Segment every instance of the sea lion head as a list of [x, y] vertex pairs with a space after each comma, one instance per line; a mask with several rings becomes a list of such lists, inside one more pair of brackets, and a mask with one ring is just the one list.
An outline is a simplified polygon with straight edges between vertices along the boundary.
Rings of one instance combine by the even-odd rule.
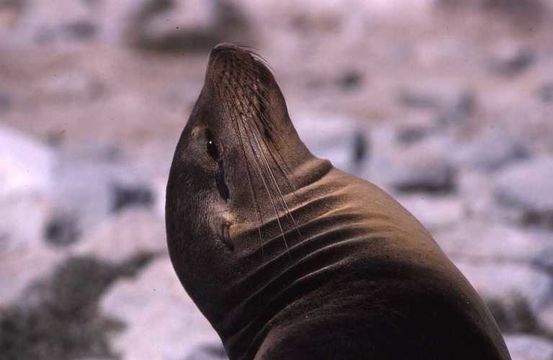
[[[169, 252], [177, 274], [187, 291], [210, 321], [223, 316], [226, 291], [271, 254], [268, 239], [277, 239], [282, 246], [274, 247], [275, 253], [285, 251], [286, 245], [278, 237], [293, 223], [289, 210], [294, 201], [290, 194], [329, 167], [328, 162], [315, 159], [300, 140], [290, 120], [284, 98], [271, 72], [262, 59], [250, 50], [231, 44], [220, 44], [211, 51], [203, 87], [178, 143], [171, 168], [166, 197], [166, 222]], [[305, 164], [311, 164], [312, 170], [304, 171]]]

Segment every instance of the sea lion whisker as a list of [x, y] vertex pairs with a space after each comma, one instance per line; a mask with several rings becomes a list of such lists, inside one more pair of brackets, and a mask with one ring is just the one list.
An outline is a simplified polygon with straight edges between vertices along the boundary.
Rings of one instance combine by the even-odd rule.
[[[261, 213], [255, 189], [254, 190], [252, 176], [249, 162], [247, 160], [247, 156], [239, 125], [237, 122], [231, 120], [232, 125], [236, 135], [239, 139], [240, 145], [246, 166], [249, 187], [253, 202], [254, 202], [258, 219], [259, 221], [259, 225], [257, 228], [258, 234], [258, 238], [260, 243], [262, 256], [262, 262], [264, 262], [264, 243], [262, 234], [261, 229], [263, 222], [263, 217]], [[232, 118], [232, 115], [229, 110], [226, 103], [224, 106], [225, 111], [230, 118]]]
[[[267, 171], [269, 175], [269, 179], [278, 193], [284, 209], [288, 218], [292, 221], [294, 227], [300, 236], [301, 236], [297, 223], [291, 213], [289, 209], [286, 201], [284, 197], [274, 174], [269, 164], [259, 140], [254, 131], [252, 131], [253, 136], [262, 155]], [[251, 104], [244, 104], [245, 98], [236, 94], [235, 88], [231, 88], [229, 92], [233, 94], [235, 98], [238, 102], [239, 107], [241, 111], [238, 117], [242, 119], [242, 115], [248, 115], [248, 111], [246, 111], [250, 109], [246, 106]], [[288, 182], [286, 175], [282, 170], [279, 164], [273, 156], [273, 159]], [[271, 198], [271, 201], [273, 201], [272, 195], [267, 186], [266, 190]], [[255, 120], [253, 123], [259, 132], [258, 124]], [[284, 233], [281, 228], [284, 241], [287, 243]], [[264, 141], [263, 142], [268, 149], [268, 144]], [[257, 160], [257, 166], [260, 167], [259, 160]], [[278, 219], [278, 211], [275, 210]], [[242, 141], [241, 137], [239, 141]], [[263, 141], [265, 139], [262, 137]], [[280, 224], [278, 225], [282, 228]]]
[[[257, 102], [253, 102], [257, 115], [260, 119], [263, 124], [267, 124], [272, 131], [274, 129], [272, 122], [267, 119], [266, 112], [257, 105], [262, 104], [268, 102], [264, 94], [264, 91], [260, 91], [257, 87], [252, 88], [251, 86], [247, 86], [254, 94], [256, 96]], [[291, 183], [289, 178], [290, 170], [287, 164], [283, 159], [281, 154], [275, 146], [270, 146], [273, 145], [269, 142], [267, 146], [271, 148], [270, 155], [274, 158], [273, 151], [278, 155], [281, 161], [274, 159], [275, 163], [278, 167], [282, 174], [285, 178], [294, 196], [296, 197], [296, 187]], [[278, 132], [276, 136], [281, 136]], [[284, 166], [285, 168], [281, 167]]]
[[[267, 185], [263, 171], [261, 171], [262, 167], [258, 165], [258, 169], [259, 169], [262, 181], [268, 195], [275, 214], [276, 219], [286, 248], [286, 252], [288, 252], [289, 248], [284, 231], [276, 205], [274, 201], [273, 196]], [[263, 149], [259, 145], [256, 134], [247, 127], [245, 123], [243, 118], [239, 117], [243, 127], [246, 131], [250, 130], [250, 136], [247, 138], [253, 138], [256, 142], [261, 153], [263, 158]], [[256, 161], [260, 161], [259, 160], [258, 156], [251, 142], [249, 142], [250, 147]], [[268, 164], [265, 165], [268, 167]], [[270, 172], [270, 166], [269, 169]]]
[[[279, 219], [278, 211], [274, 202], [272, 193], [268, 185], [261, 167], [259, 158], [252, 143], [248, 142], [251, 151], [254, 159], [255, 164], [257, 165], [256, 169], [262, 181], [264, 187], [273, 207], [275, 214], [281, 233], [284, 234], [283, 229]], [[238, 116], [230, 118], [234, 121], [234, 119], [238, 119], [237, 124], [241, 124], [245, 132], [248, 132], [249, 129], [244, 119], [239, 113]], [[249, 139], [256, 136], [253, 132], [250, 132], [247, 137]], [[236, 97], [241, 108], [244, 106], [240, 98]], [[229, 90], [232, 92], [234, 96], [237, 96], [233, 89]], [[262, 148], [258, 150], [262, 152]], [[244, 114], [246, 112], [241, 112]]]
[[[272, 134], [272, 123], [268, 119], [265, 111], [262, 107], [266, 108], [268, 106], [261, 106], [268, 101], [264, 94], [265, 92], [260, 89], [258, 73], [254, 81], [247, 82], [243, 85], [254, 94], [253, 98], [249, 102], [247, 97], [240, 96], [237, 92], [236, 88], [230, 88], [229, 91], [238, 102], [243, 114], [249, 115], [247, 119], [252, 119], [253, 126], [260, 134], [267, 130]], [[296, 220], [292, 215], [278, 183], [257, 136], [253, 136], [260, 149], [273, 184], [278, 193], [285, 212], [287, 217], [291, 222], [298, 235], [302, 237], [300, 229]], [[277, 148], [270, 145], [273, 143], [266, 141], [265, 137], [261, 136], [262, 141], [269, 153], [273, 162], [281, 173], [287, 184], [294, 198], [297, 199], [295, 188], [291, 183], [287, 172], [282, 167], [281, 163], [286, 162], [279, 162], [272, 153], [275, 152], [282, 158]], [[263, 123], [263, 129], [260, 128]], [[253, 107], [254, 111], [250, 111]], [[258, 119], [261, 121], [254, 121]]]
[[[269, 143], [266, 139], [262, 138], [263, 143], [268, 150], [269, 155], [270, 155], [272, 160], [277, 166], [277, 167], [281, 172], [283, 177], [286, 181], [294, 197], [296, 197], [295, 190], [290, 182], [287, 174], [283, 170], [278, 160], [275, 158], [274, 153], [279, 153], [277, 149], [273, 147], [271, 151]], [[291, 220], [295, 229], [301, 238], [302, 235], [297, 222], [292, 213], [277, 183], [277, 188], [280, 195], [285, 208], [287, 217]], [[276, 183], [276, 178], [275, 181]]]
[[[252, 131], [253, 138], [257, 145], [261, 154], [261, 158], [262, 158], [265, 164], [266, 169], [275, 188], [279, 195], [281, 201], [283, 205], [283, 209], [288, 216], [289, 214], [288, 207], [277, 180], [274, 174], [263, 149], [256, 133]], [[286, 250], [288, 253], [289, 247], [283, 230], [281, 226], [281, 231], [284, 242], [285, 242]], [[280, 219], [279, 222], [280, 225]]]
[[[276, 153], [280, 156], [278, 149], [271, 144], [266, 138], [262, 136], [261, 139], [262, 142], [270, 156], [273, 162], [277, 167], [280, 171], [282, 175], [289, 187], [292, 194], [296, 198], [295, 188], [291, 183], [288, 176], [287, 172], [282, 168], [281, 163], [275, 158], [274, 153]], [[293, 216], [283, 195], [282, 192], [270, 165], [269, 164], [264, 151], [261, 151], [265, 159], [266, 165], [269, 170], [272, 177], [274, 183], [282, 201], [286, 215], [292, 223], [300, 238], [302, 235], [297, 222]], [[265, 122], [270, 123], [266, 117], [265, 112], [257, 113], [257, 116], [260, 120], [265, 119]], [[255, 126], [260, 134], [261, 132], [259, 122], [253, 121]], [[258, 146], [261, 148], [261, 146], [258, 141]], [[256, 142], [258, 140], [256, 137]]]

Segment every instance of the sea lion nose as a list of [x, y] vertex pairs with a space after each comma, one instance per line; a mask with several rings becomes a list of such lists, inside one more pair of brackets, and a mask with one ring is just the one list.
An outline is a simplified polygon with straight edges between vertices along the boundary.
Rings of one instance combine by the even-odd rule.
[[245, 51], [235, 44], [229, 43], [220, 43], [213, 48], [210, 52], [209, 57], [209, 62], [211, 63], [216, 60], [224, 56], [226, 57], [228, 55], [233, 56], [231, 55], [237, 56]]

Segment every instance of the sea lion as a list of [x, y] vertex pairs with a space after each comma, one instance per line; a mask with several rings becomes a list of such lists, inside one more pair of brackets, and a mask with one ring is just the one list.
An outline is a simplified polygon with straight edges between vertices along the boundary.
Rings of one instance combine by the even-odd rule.
[[329, 161], [314, 157], [299, 138], [289, 117], [283, 95], [266, 63], [251, 50], [230, 44], [220, 44], [211, 51], [203, 88], [177, 145], [169, 176], [166, 199], [166, 230], [171, 261], [183, 286], [220, 336], [230, 359], [465, 359], [510, 359], [503, 339], [493, 318], [473, 288], [442, 251], [425, 228], [399, 204], [375, 185], [335, 169]]

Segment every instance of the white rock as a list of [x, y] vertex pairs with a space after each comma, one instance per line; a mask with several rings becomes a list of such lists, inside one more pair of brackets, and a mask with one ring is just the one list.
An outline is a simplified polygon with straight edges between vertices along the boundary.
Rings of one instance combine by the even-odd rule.
[[553, 302], [540, 311], [540, 312], [537, 317], [539, 323], [542, 328], [546, 331], [551, 334], [553, 333]]
[[220, 344], [216, 333], [185, 292], [178, 280], [168, 258], [164, 257], [154, 262], [135, 280], [126, 280], [117, 282], [113, 288], [109, 290], [101, 302], [101, 310], [106, 314], [124, 321], [126, 326], [122, 333], [115, 338], [114, 349], [124, 359], [143, 360], [177, 360], [192, 356], [197, 349], [205, 344]]
[[12, 302], [16, 301], [21, 292], [26, 289], [56, 265], [63, 255], [41, 244], [36, 244], [30, 249], [20, 249], [6, 253], [0, 252], [0, 307], [7, 305]]
[[324, 116], [313, 114], [301, 113], [294, 115], [294, 125], [301, 139], [315, 156], [329, 160], [338, 168], [347, 172], [357, 173], [361, 171], [369, 155], [369, 140], [367, 136], [368, 128], [356, 120], [342, 116]]
[[505, 341], [510, 353], [512, 360], [550, 360], [553, 356], [553, 343], [543, 338], [527, 335], [505, 335]]
[[538, 158], [532, 159], [514, 164], [506, 168], [498, 174], [496, 185], [494, 193], [496, 198], [500, 203], [513, 208], [519, 211], [522, 221], [533, 223], [542, 223], [553, 226], [553, 157], [549, 156], [543, 156]]
[[453, 190], [455, 186], [455, 170], [445, 154], [448, 144], [439, 138], [428, 138], [412, 144], [402, 146], [397, 141], [395, 130], [383, 128], [373, 132], [371, 140], [372, 149], [369, 170], [364, 173], [364, 177], [379, 184], [404, 192], [448, 192]]
[[495, 170], [510, 162], [522, 159], [529, 156], [528, 151], [521, 143], [515, 140], [513, 136], [501, 130], [489, 130], [489, 131], [470, 142], [458, 145], [456, 150], [451, 152], [451, 156], [456, 165], [485, 170]]
[[115, 149], [93, 146], [89, 148], [81, 148], [66, 150], [60, 154], [56, 169], [56, 183], [53, 194], [53, 210], [52, 223], [59, 223], [60, 228], [66, 226], [75, 229], [69, 231], [77, 233], [66, 240], [63, 235], [57, 236], [53, 235], [48, 238], [51, 242], [63, 245], [69, 244], [116, 212], [120, 210], [118, 196], [125, 190], [140, 192], [139, 196], [148, 195], [147, 204], [138, 204], [149, 206], [153, 199], [149, 199], [152, 195], [149, 191], [149, 184], [130, 162], [114, 153]]
[[17, 25], [16, 34], [16, 41], [25, 45], [32, 45], [36, 43], [59, 43], [67, 40], [68, 35], [65, 30], [67, 26], [76, 22], [89, 19], [91, 14], [89, 9], [84, 2], [80, 1], [64, 0], [56, 0], [52, 2], [54, 3], [41, 1], [26, 5], [26, 10]]
[[15, 130], [0, 125], [0, 256], [12, 251], [30, 249], [42, 239], [42, 233], [50, 207], [50, 188], [52, 184], [53, 153], [48, 147]]
[[475, 260], [523, 262], [534, 263], [546, 251], [553, 248], [553, 237], [545, 231], [531, 230], [525, 230], [511, 226], [495, 223], [474, 220], [465, 221], [457, 227], [437, 233], [435, 237], [444, 251], [455, 258], [465, 258]]
[[478, 171], [463, 171], [458, 171], [457, 181], [459, 197], [464, 201], [467, 211], [471, 216], [479, 219], [488, 220], [501, 218], [499, 215], [500, 211], [497, 207], [493, 194], [494, 178], [487, 173]]
[[550, 290], [553, 285], [552, 279], [545, 273], [534, 269], [524, 264], [496, 262], [487, 262], [477, 261], [473, 262], [459, 259], [454, 259], [457, 266], [484, 299], [489, 301], [492, 300], [504, 306], [508, 310], [520, 300], [525, 301], [534, 315], [548, 302], [550, 295]]
[[49, 211], [51, 207], [49, 201], [37, 195], [30, 194], [26, 196], [12, 196], [0, 198], [0, 256], [14, 251], [27, 250], [37, 245], [42, 241], [45, 226], [48, 220]]
[[83, 255], [91, 256], [114, 263], [119, 263], [145, 252], [158, 254], [167, 252], [165, 229], [164, 220], [151, 211], [145, 209], [135, 208], [131, 208], [107, 219], [89, 232], [74, 246], [69, 250], [75, 255]]
[[412, 195], [405, 195], [395, 198], [410, 212], [426, 227], [432, 231], [450, 227], [458, 223], [463, 219], [465, 212], [462, 201], [455, 197], [450, 196]]
[[52, 173], [54, 157], [53, 152], [48, 147], [13, 129], [4, 126], [0, 126], [0, 198], [15, 194], [24, 193], [43, 193], [49, 190], [52, 179]]

